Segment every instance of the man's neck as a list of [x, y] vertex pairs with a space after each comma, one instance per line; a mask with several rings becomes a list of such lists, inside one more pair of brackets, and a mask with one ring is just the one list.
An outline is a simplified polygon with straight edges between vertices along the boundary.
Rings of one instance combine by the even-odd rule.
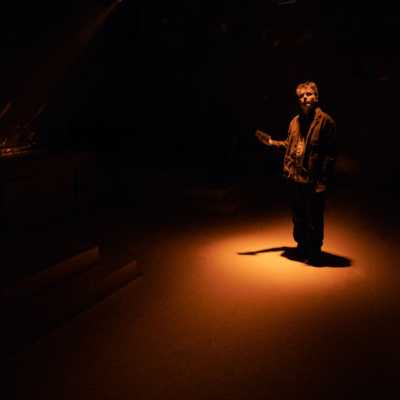
[[307, 123], [312, 121], [315, 115], [315, 109], [311, 110], [307, 113], [300, 113], [300, 118], [303, 122]]
[[315, 115], [315, 109], [311, 110], [309, 111], [311, 112], [305, 113], [300, 113], [300, 132], [301, 136], [305, 137], [306, 136], [308, 132]]

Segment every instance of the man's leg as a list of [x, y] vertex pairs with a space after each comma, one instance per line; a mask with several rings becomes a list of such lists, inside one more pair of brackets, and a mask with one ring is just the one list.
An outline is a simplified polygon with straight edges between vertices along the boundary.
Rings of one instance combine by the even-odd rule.
[[323, 244], [324, 234], [324, 221], [325, 199], [325, 193], [316, 193], [311, 187], [308, 195], [307, 206], [307, 225], [308, 247], [308, 256], [310, 263], [317, 262], [319, 261], [321, 254], [321, 249]]
[[291, 186], [292, 217], [293, 225], [293, 237], [297, 244], [298, 256], [301, 258], [305, 258], [306, 256], [308, 246], [307, 223], [307, 197], [305, 194], [305, 185], [300, 184], [296, 183], [292, 183]]

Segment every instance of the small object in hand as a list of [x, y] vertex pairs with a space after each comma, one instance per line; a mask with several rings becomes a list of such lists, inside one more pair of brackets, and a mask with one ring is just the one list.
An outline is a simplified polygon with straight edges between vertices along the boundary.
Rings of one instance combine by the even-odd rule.
[[267, 145], [271, 145], [271, 136], [263, 131], [257, 130], [256, 133], [256, 137], [263, 143]]

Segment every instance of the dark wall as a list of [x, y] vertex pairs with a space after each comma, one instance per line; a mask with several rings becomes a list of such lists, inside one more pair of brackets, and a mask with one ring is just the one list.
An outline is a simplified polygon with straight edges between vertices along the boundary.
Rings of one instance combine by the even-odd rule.
[[[71, 69], [70, 74], [41, 121], [45, 139], [62, 146], [68, 136], [68, 146], [89, 147], [136, 165], [157, 166], [234, 166], [235, 171], [251, 171], [260, 168], [277, 170], [280, 164], [276, 157], [265, 151], [253, 138], [254, 128], [263, 128], [277, 137], [285, 137], [289, 120], [297, 112], [294, 100], [294, 86], [301, 80], [312, 79], [319, 83], [321, 104], [337, 121], [344, 169], [356, 169], [377, 175], [396, 175], [398, 169], [395, 152], [399, 143], [396, 125], [396, 116], [399, 55], [396, 34], [400, 20], [398, 12], [386, 5], [358, 6], [339, 1], [333, 6], [319, 1], [298, 1], [294, 4], [279, 6], [279, 1], [217, 1], [207, 4], [198, 0], [186, 1], [180, 0], [166, 3], [125, 1], [120, 4], [86, 50], [78, 65]], [[52, 132], [57, 124], [67, 131], [63, 136]]]

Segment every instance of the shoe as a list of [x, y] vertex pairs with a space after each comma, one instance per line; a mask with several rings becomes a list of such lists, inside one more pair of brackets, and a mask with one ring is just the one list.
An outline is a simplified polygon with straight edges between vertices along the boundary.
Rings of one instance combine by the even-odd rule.
[[298, 244], [295, 250], [296, 256], [297, 259], [303, 261], [307, 259], [307, 249], [305, 246], [301, 245]]
[[310, 250], [307, 257], [306, 258], [305, 262], [307, 265], [316, 266], [320, 266], [321, 264], [321, 256], [322, 254], [321, 249], [314, 249]]

